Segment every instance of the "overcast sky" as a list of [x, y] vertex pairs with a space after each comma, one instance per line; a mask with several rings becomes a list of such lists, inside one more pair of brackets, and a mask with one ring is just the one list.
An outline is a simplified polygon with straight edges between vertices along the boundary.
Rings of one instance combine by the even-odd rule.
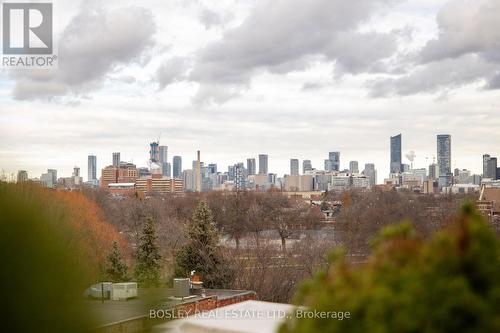
[[183, 167], [189, 168], [198, 148], [205, 163], [217, 162], [222, 172], [230, 165], [267, 152], [270, 172], [289, 173], [289, 158], [312, 159], [313, 167], [321, 169], [329, 151], [341, 151], [341, 168], [347, 168], [350, 160], [359, 160], [361, 171], [365, 163], [375, 163], [380, 183], [389, 173], [389, 136], [403, 133], [403, 152], [416, 151], [415, 167], [427, 167], [436, 154], [436, 134], [452, 134], [452, 167], [466, 168], [481, 174], [483, 153], [500, 154], [500, 0], [271, 0], [267, 1], [125, 0], [88, 1], [58, 0], [55, 14], [60, 65], [56, 71], [2, 70], [0, 78], [0, 169], [9, 174], [26, 169], [31, 177], [37, 177], [48, 168], [57, 168], [60, 175], [69, 175], [76, 164], [86, 180], [88, 154], [97, 154], [98, 169], [110, 164], [112, 151], [120, 151], [123, 160], [146, 166], [149, 142], [161, 135], [160, 144], [169, 146], [169, 160], [174, 154], [183, 156]]

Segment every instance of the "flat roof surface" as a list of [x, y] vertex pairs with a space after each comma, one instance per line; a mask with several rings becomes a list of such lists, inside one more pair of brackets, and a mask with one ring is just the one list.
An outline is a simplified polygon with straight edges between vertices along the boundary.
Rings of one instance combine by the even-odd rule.
[[236, 296], [251, 293], [251, 291], [231, 290], [205, 289], [205, 297], [194, 295], [183, 300], [179, 299], [173, 299], [174, 290], [165, 288], [152, 288], [150, 289], [138, 288], [138, 297], [124, 301], [105, 300], [102, 303], [100, 299], [87, 298], [83, 300], [84, 305], [96, 323], [95, 326], [102, 326], [142, 316], [149, 315], [149, 311], [153, 309], [171, 309], [173, 306], [184, 303], [188, 303], [205, 298], [213, 296], [217, 296], [218, 300], [222, 300]]

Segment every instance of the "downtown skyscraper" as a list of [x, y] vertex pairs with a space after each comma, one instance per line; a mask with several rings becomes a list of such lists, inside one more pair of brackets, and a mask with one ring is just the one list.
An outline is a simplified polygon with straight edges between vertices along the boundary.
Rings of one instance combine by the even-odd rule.
[[256, 173], [256, 162], [255, 158], [248, 158], [247, 161], [247, 169], [248, 175], [255, 175]]
[[437, 135], [437, 156], [438, 172], [438, 176], [446, 176], [451, 174], [451, 135], [446, 134]]
[[262, 175], [267, 175], [268, 173], [268, 155], [266, 154], [260, 154], [258, 158], [259, 158], [259, 174]]
[[162, 171], [162, 175], [165, 176], [170, 177], [170, 173], [171, 169], [170, 165], [168, 162], [168, 146], [159, 146], [159, 163]]
[[303, 170], [303, 174], [306, 174], [306, 172], [311, 171], [313, 170], [312, 165], [311, 160], [303, 160], [302, 166]]
[[97, 159], [95, 155], [89, 155], [88, 158], [88, 182], [96, 182], [97, 180]]
[[325, 171], [329, 172], [334, 171], [340, 171], [340, 152], [329, 152], [329, 158], [325, 160], [325, 166], [324, 164]]
[[350, 173], [359, 173], [359, 168], [358, 161], [350, 161], [349, 165], [349, 169]]
[[120, 152], [113, 152], [112, 155], [113, 166], [118, 167], [120, 163], [121, 158], [120, 156]]
[[299, 174], [299, 160], [297, 159], [291, 159], [290, 162], [290, 175], [293, 176], [298, 176]]
[[173, 159], [173, 178], [178, 179], [182, 179], [182, 157], [180, 156], [174, 156]]
[[498, 171], [498, 165], [497, 158], [486, 154], [487, 155], [483, 155], [483, 178], [491, 179], [495, 180], [499, 178]]
[[390, 173], [392, 174], [396, 174], [402, 172], [402, 135], [400, 134], [389, 138], [391, 139], [390, 140]]

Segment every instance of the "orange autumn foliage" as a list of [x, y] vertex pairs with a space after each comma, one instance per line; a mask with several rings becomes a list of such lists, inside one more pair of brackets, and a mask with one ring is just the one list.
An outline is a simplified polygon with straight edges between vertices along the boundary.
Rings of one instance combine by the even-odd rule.
[[115, 227], [105, 221], [103, 214], [97, 204], [89, 199], [79, 192], [58, 191], [52, 194], [55, 200], [59, 201], [66, 207], [66, 211], [68, 215], [66, 220], [76, 231], [73, 235], [80, 246], [82, 253], [82, 259], [87, 259], [90, 257], [96, 259], [91, 261], [94, 267], [89, 267], [90, 270], [100, 269], [100, 267], [94, 266], [104, 263], [114, 241], [119, 244], [121, 252], [125, 254], [129, 253], [125, 241], [115, 228]]
[[114, 241], [118, 243], [121, 251], [127, 259], [130, 252], [124, 239], [114, 227], [105, 221], [104, 216], [97, 204], [89, 199], [79, 192], [58, 191], [48, 190], [35, 185], [27, 184], [17, 185], [17, 189], [28, 205], [33, 204], [40, 205], [45, 214], [49, 214], [54, 225], [46, 227], [50, 230], [55, 227], [59, 231], [57, 241], [75, 251], [75, 264], [88, 273], [89, 282], [99, 280], [103, 265]]

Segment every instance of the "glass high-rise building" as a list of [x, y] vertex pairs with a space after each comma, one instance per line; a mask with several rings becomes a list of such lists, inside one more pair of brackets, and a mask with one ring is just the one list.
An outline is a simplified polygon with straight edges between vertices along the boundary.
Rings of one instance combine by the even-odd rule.
[[350, 173], [357, 173], [355, 174], [359, 173], [359, 170], [358, 161], [350, 161], [349, 165], [349, 169]]
[[266, 154], [260, 154], [259, 157], [259, 174], [262, 175], [267, 175], [268, 173], [268, 155]]
[[173, 178], [178, 179], [182, 179], [182, 160], [181, 156], [174, 156], [173, 159]]
[[490, 155], [486, 154], [484, 155], [483, 156], [483, 178], [496, 179], [500, 179], [500, 174], [498, 174], [497, 158], [495, 157], [491, 157]]
[[303, 167], [303, 174], [304, 174], [308, 171], [312, 171], [312, 165], [311, 160], [304, 160], [302, 165]]
[[255, 175], [256, 173], [256, 159], [254, 158], [248, 158], [247, 161], [247, 169], [248, 175]]
[[234, 180], [234, 185], [236, 190], [241, 190], [245, 189], [246, 183], [245, 185], [246, 172], [244, 168], [244, 164], [243, 163], [239, 163], [234, 165], [233, 169], [234, 175], [233, 174]]
[[331, 170], [326, 170], [329, 171], [340, 171], [340, 152], [329, 152], [329, 159], [331, 162]]
[[96, 156], [92, 155], [89, 155], [88, 158], [88, 182], [92, 182], [96, 180], [97, 178], [97, 167], [96, 160], [97, 162]]
[[451, 135], [443, 134], [445, 135], [437, 135], [437, 160], [438, 164], [439, 176], [446, 176], [451, 173]]
[[113, 166], [118, 167], [120, 163], [121, 158], [120, 157], [120, 152], [113, 152], [112, 156]]
[[375, 186], [377, 183], [377, 170], [375, 169], [375, 165], [372, 163], [367, 163], [366, 165], [365, 163], [365, 168], [363, 172], [364, 175], [369, 179], [370, 185], [371, 186]]
[[492, 157], [488, 160], [487, 165], [487, 172], [484, 178], [489, 178], [494, 180], [498, 178], [497, 175], [497, 167], [498, 169], [497, 163], [497, 159], [496, 157]]
[[298, 176], [299, 174], [299, 160], [297, 159], [291, 159], [290, 162], [290, 175], [293, 176]]
[[160, 164], [169, 162], [168, 161], [168, 146], [159, 146], [159, 160]]
[[433, 163], [434, 164], [429, 165], [428, 180], [435, 180], [439, 177], [438, 172], [438, 168], [437, 164]]
[[400, 134], [390, 138], [390, 174], [394, 174], [402, 172], [402, 135]]
[[483, 157], [483, 177], [485, 178], [489, 178], [487, 177], [488, 171], [488, 161], [490, 160], [491, 156], [488, 154], [484, 154]]
[[168, 146], [159, 146], [158, 151], [159, 149], [159, 163], [162, 171], [162, 175], [168, 177], [170, 177], [171, 169], [170, 171], [170, 166], [168, 162]]
[[216, 174], [217, 172], [217, 164], [213, 163], [212, 163], [208, 165], [208, 170], [209, 174]]

